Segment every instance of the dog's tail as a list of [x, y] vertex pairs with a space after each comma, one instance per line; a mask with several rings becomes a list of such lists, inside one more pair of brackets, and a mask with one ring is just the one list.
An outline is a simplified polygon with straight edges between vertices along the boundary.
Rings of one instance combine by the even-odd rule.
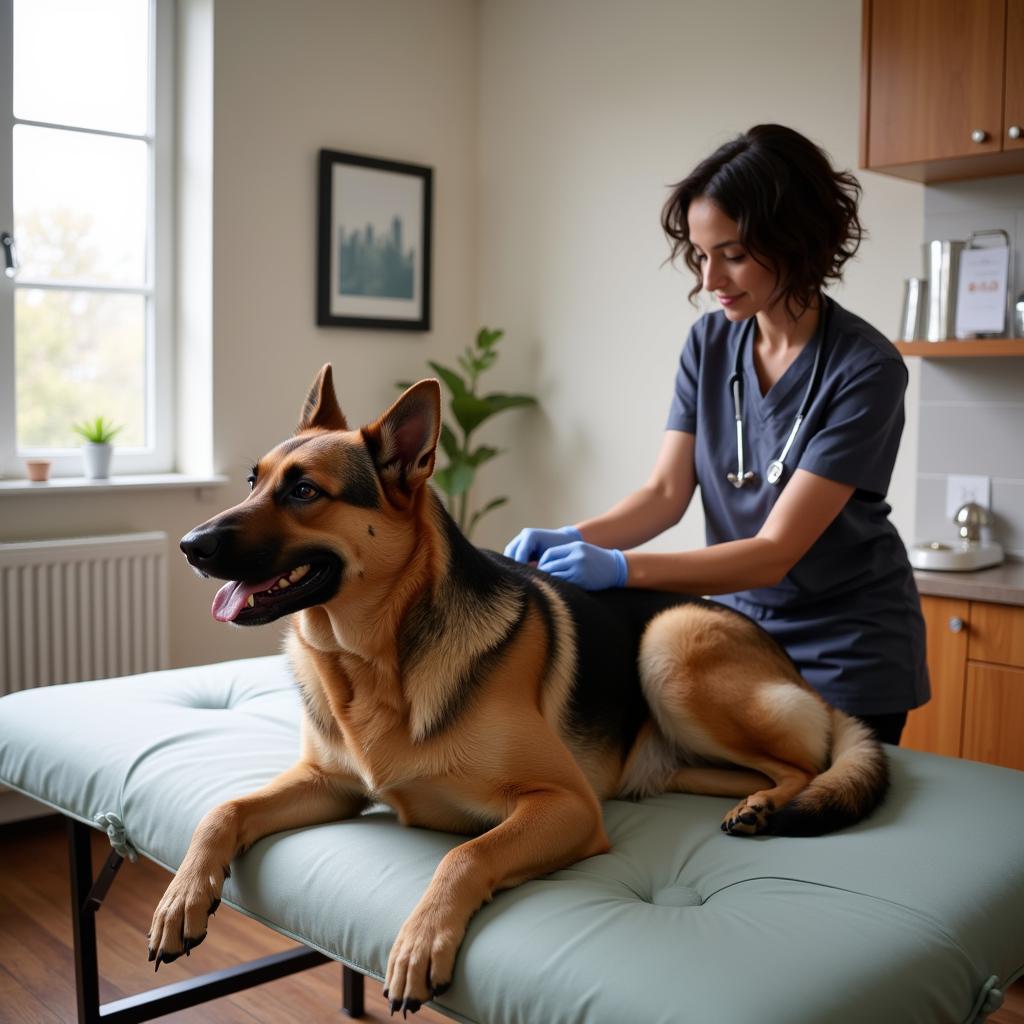
[[831, 763], [828, 769], [814, 778], [806, 788], [770, 818], [768, 831], [774, 834], [792, 836], [814, 836], [831, 832], [860, 821], [872, 812], [883, 799], [889, 784], [888, 761], [880, 743], [865, 724], [837, 709], [832, 709], [832, 740]]

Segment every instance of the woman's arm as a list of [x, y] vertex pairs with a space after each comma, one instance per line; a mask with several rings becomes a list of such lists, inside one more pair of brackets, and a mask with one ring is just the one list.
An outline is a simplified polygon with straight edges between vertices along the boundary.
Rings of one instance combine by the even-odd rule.
[[754, 537], [712, 545], [706, 548], [677, 553], [627, 552], [628, 577], [626, 585], [694, 594], [719, 594], [776, 585], [810, 548], [840, 512], [853, 493], [854, 488], [799, 469], [785, 487], [761, 529]]
[[668, 429], [664, 435], [657, 459], [649, 478], [644, 485], [601, 515], [581, 522], [576, 526], [584, 541], [606, 548], [633, 548], [653, 538], [678, 522], [688, 507], [696, 488], [694, 457], [695, 438], [693, 434]]

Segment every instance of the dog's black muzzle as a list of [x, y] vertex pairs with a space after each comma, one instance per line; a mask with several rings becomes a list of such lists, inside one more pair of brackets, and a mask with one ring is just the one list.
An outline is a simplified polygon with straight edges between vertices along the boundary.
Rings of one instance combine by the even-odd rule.
[[179, 545], [190, 564], [204, 574], [222, 579], [256, 581], [270, 576], [276, 571], [281, 546], [254, 542], [239, 522], [232, 520], [213, 520], [196, 527], [182, 538]]
[[344, 573], [344, 560], [334, 552], [312, 547], [285, 549], [279, 540], [269, 540], [253, 536], [252, 526], [236, 515], [211, 520], [193, 529], [180, 540], [180, 547], [190, 564], [203, 576], [217, 578], [239, 585], [268, 585], [252, 590], [246, 607], [231, 606], [230, 621], [237, 625], [260, 625], [300, 610], [324, 603], [334, 597], [340, 587]]

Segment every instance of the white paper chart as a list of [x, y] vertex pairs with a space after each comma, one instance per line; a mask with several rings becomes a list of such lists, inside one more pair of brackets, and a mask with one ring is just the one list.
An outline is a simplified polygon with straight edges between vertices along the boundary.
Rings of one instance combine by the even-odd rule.
[[1009, 248], [1001, 247], [964, 248], [960, 256], [955, 332], [957, 338], [965, 338], [975, 334], [1003, 334], [1005, 327], [1009, 254]]

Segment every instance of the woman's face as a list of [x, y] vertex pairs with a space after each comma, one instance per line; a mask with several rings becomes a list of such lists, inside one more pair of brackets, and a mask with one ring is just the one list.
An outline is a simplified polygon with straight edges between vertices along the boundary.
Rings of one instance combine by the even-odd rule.
[[739, 226], [711, 200], [705, 197], [698, 197], [690, 203], [687, 216], [690, 241], [700, 262], [704, 288], [715, 295], [730, 322], [744, 320], [762, 311], [770, 311], [779, 298], [775, 294], [777, 275], [775, 270], [756, 261], [741, 243]]

